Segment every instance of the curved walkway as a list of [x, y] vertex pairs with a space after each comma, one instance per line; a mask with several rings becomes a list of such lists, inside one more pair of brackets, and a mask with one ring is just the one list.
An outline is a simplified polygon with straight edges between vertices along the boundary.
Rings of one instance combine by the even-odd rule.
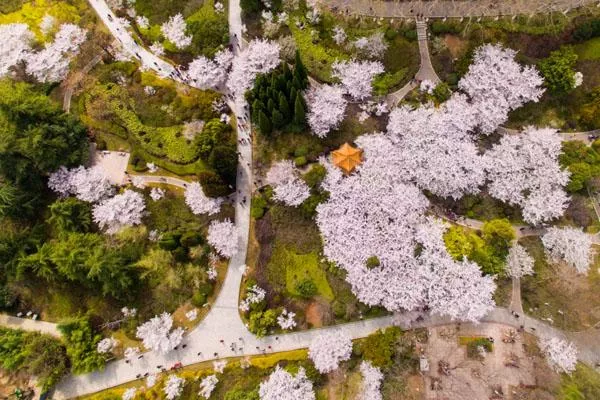
[[528, 15], [552, 12], [566, 12], [571, 9], [588, 5], [593, 7], [599, 2], [595, 0], [521, 0], [509, 1], [487, 0], [436, 0], [404, 1], [360, 0], [317, 0], [324, 6], [344, 13], [365, 16], [396, 18], [413, 18], [420, 14], [424, 17], [439, 18], [453, 17], [460, 18], [466, 17]]
[[4, 326], [13, 329], [20, 329], [28, 331], [36, 331], [57, 337], [62, 337], [59, 331], [56, 324], [44, 321], [35, 320], [24, 318], [15, 317], [5, 314], [0, 314], [0, 326]]
[[[595, 139], [590, 139], [590, 136], [600, 136], [600, 129], [595, 130], [574, 132], [561, 132], [559, 133], [563, 140], [576, 140], [581, 141], [587, 144], [587, 145], [591, 145]], [[496, 130], [498, 133], [510, 135], [516, 135], [522, 132], [521, 130], [499, 126]]]
[[169, 176], [153, 175], [131, 175], [130, 173], [129, 177], [134, 184], [140, 184], [144, 185], [147, 184], [166, 184], [178, 187], [185, 190], [189, 182], [181, 179]]

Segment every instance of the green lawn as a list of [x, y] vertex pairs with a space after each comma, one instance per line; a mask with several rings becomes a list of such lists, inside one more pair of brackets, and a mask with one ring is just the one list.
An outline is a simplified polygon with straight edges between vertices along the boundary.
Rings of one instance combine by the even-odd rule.
[[581, 60], [600, 60], [600, 37], [597, 37], [575, 46], [575, 50]]
[[328, 282], [326, 274], [319, 264], [318, 254], [313, 252], [306, 254], [301, 254], [285, 249], [275, 249], [274, 256], [271, 262], [281, 262], [286, 264], [286, 288], [287, 292], [293, 295], [299, 296], [300, 294], [296, 289], [298, 284], [308, 279], [315, 283], [317, 290], [317, 295], [321, 296], [331, 302], [334, 298], [334, 294]]

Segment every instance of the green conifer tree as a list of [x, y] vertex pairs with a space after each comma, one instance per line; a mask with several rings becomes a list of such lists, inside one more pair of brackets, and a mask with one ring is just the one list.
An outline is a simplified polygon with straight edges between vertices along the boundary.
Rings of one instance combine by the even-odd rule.
[[278, 107], [285, 121], [288, 122], [291, 120], [291, 113], [289, 105], [285, 96], [283, 93], [280, 93], [279, 99], [279, 103]]
[[269, 98], [268, 102], [267, 103], [267, 109], [269, 113], [272, 113], [275, 108], [275, 103], [273, 99], [274, 98]]
[[262, 134], [269, 136], [272, 132], [272, 126], [268, 116], [261, 110], [259, 113], [259, 127]]
[[305, 109], [300, 95], [296, 96], [294, 111], [294, 123], [300, 126], [304, 126], [306, 117], [305, 113]]
[[285, 123], [284, 118], [282, 114], [279, 110], [275, 109], [274, 108], [272, 115], [271, 119], [272, 119], [273, 126], [275, 129], [279, 129], [283, 127]]

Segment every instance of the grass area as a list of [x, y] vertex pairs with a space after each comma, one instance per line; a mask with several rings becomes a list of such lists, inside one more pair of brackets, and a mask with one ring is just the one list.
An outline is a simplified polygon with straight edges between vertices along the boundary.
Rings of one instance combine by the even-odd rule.
[[[293, 369], [298, 365], [304, 365], [307, 355], [307, 351], [302, 349], [285, 352], [249, 357], [250, 368], [244, 369], [240, 368], [241, 358], [234, 358], [228, 359], [228, 364], [223, 374], [219, 374], [219, 382], [210, 398], [224, 399], [229, 391], [239, 391], [246, 393], [254, 390], [262, 381], [266, 379], [276, 364], [287, 365]], [[120, 399], [126, 389], [133, 387], [139, 388], [136, 395], [144, 399], [164, 399], [163, 386], [163, 381], [168, 375], [162, 373], [157, 383], [152, 389], [146, 389], [144, 380], [138, 380], [96, 393], [80, 397], [79, 400], [105, 400]], [[212, 362], [203, 362], [187, 366], [178, 371], [177, 375], [187, 380], [180, 400], [196, 399], [199, 388], [199, 383], [202, 378], [213, 373], [213, 367]]]
[[[35, 36], [37, 41], [43, 43], [49, 40], [60, 24], [65, 23], [71, 23], [78, 24], [87, 7], [87, 3], [82, 0], [71, 0], [67, 1], [59, 0], [53, 0], [19, 1], [9, 0], [8, 4], [2, 6], [7, 8], [6, 14], [1, 8], [0, 20], [0, 24], [19, 23], [26, 23]], [[47, 36], [42, 33], [39, 26], [41, 21], [47, 15], [54, 17], [56, 21], [54, 29]], [[1, 1], [4, 4], [6, 0]]]
[[600, 37], [594, 38], [583, 43], [579, 44], [575, 46], [575, 50], [577, 54], [581, 60], [596, 60], [600, 59]]
[[329, 301], [334, 300], [334, 294], [327, 280], [326, 274], [320, 266], [318, 254], [313, 252], [306, 254], [298, 254], [292, 251], [281, 248], [275, 248], [271, 259], [271, 263], [280, 263], [285, 265], [286, 275], [286, 289], [289, 294], [301, 297], [301, 293], [297, 289], [298, 285], [307, 280], [311, 281], [315, 284], [317, 295], [323, 297]]
[[600, 399], [600, 375], [597, 371], [582, 363], [578, 363], [576, 369], [571, 375], [563, 374], [561, 376], [562, 380], [557, 399], [558, 400]]
[[497, 306], [504, 307], [508, 307], [510, 304], [512, 296], [512, 279], [499, 277], [496, 281], [497, 285], [497, 288], [494, 294], [494, 300]]
[[600, 284], [600, 275], [598, 271], [598, 260], [592, 265], [587, 275], [577, 275], [571, 266], [550, 264], [544, 254], [543, 244], [538, 237], [527, 237], [519, 240], [519, 243], [525, 247], [529, 253], [535, 260], [534, 270], [536, 274], [521, 278], [522, 301], [524, 311], [535, 318], [553, 321], [553, 325], [561, 329], [576, 331], [589, 328], [600, 320], [600, 299], [597, 295], [597, 289]]
[[192, 14], [206, 2], [203, 0], [136, 0], [134, 6], [137, 13], [148, 18], [151, 24], [161, 24], [166, 21], [169, 17], [178, 13], [182, 13], [185, 18]]

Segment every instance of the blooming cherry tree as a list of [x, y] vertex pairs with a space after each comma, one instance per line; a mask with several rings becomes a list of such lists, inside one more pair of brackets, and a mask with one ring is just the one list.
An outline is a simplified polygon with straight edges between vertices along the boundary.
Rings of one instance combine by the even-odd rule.
[[217, 53], [213, 59], [201, 56], [195, 59], [189, 64], [187, 73], [191, 80], [193, 86], [203, 90], [210, 89], [216, 89], [220, 87], [226, 82], [229, 70], [231, 69], [233, 58], [233, 54], [228, 50], [222, 50]]
[[171, 314], [165, 312], [159, 316], [155, 316], [148, 321], [138, 327], [136, 331], [136, 337], [142, 340], [145, 347], [152, 350], [156, 351], [160, 354], [166, 354], [172, 350], [182, 342], [184, 330], [181, 328], [171, 329], [173, 325], [173, 320]]
[[126, 190], [121, 194], [117, 195], [94, 206], [92, 212], [94, 222], [98, 224], [101, 229], [106, 229], [112, 233], [116, 232], [126, 226], [139, 225], [142, 221], [142, 216], [145, 209], [145, 203], [143, 197], [140, 193], [130, 190]]
[[149, 48], [150, 52], [158, 56], [163, 56], [165, 52], [164, 46], [159, 42], [157, 41], [158, 42], [154, 42]]
[[379, 31], [368, 37], [362, 37], [358, 39], [353, 43], [355, 48], [363, 55], [368, 58], [375, 58], [380, 59], [384, 54], [388, 47], [388, 45], [385, 41], [383, 32]]
[[540, 340], [540, 347], [542, 351], [546, 356], [549, 364], [556, 372], [561, 373], [563, 372], [569, 374], [573, 372], [576, 368], [578, 351], [572, 343], [557, 337], [548, 337]]
[[40, 31], [41, 31], [43, 35], [47, 35], [51, 32], [55, 25], [56, 21], [56, 19], [52, 16], [48, 14], [46, 14], [42, 19], [39, 24]]
[[250, 304], [257, 304], [263, 301], [266, 295], [266, 291], [257, 285], [253, 285], [253, 286], [249, 288], [246, 292], [246, 298], [240, 303], [239, 308], [241, 311], [246, 312], [250, 310]]
[[0, 49], [0, 78], [6, 75], [11, 67], [26, 59], [31, 50], [31, 44], [35, 37], [26, 24], [15, 23], [13, 24], [0, 24], [0, 37], [3, 43]]
[[551, 227], [542, 237], [542, 242], [549, 257], [554, 260], [563, 260], [569, 265], [575, 267], [578, 273], [587, 274], [592, 258], [592, 237], [584, 232], [580, 229], [568, 227], [561, 228], [555, 227]]
[[164, 190], [160, 188], [152, 188], [150, 192], [150, 197], [153, 201], [157, 201], [163, 198], [165, 194]]
[[311, 195], [308, 185], [298, 176], [298, 173], [294, 167], [292, 161], [288, 160], [283, 160], [277, 162], [272, 165], [266, 176], [266, 183], [273, 187], [273, 198], [289, 206], [298, 206]]
[[183, 49], [189, 46], [192, 41], [192, 37], [186, 34], [186, 30], [187, 26], [182, 14], [179, 13], [175, 15], [170, 17], [169, 20], [161, 25], [161, 31], [165, 37], [179, 49]]
[[134, 388], [129, 388], [125, 390], [122, 396], [122, 400], [133, 400], [134, 396], [135, 398], [136, 390], [138, 389]]
[[137, 347], [127, 347], [124, 351], [124, 358], [130, 362], [139, 357], [140, 353], [140, 349]]
[[200, 389], [201, 389], [197, 395], [201, 396], [206, 399], [209, 399], [211, 395], [219, 381], [215, 374], [206, 377], [201, 380], [200, 385]]
[[338, 85], [323, 85], [315, 87], [311, 87], [306, 97], [309, 110], [308, 117], [309, 124], [313, 133], [323, 139], [331, 129], [336, 129], [344, 118], [347, 102], [344, 98], [344, 89]]
[[205, 195], [201, 185], [197, 182], [193, 182], [187, 186], [184, 196], [185, 196], [185, 201], [194, 214], [204, 214], [213, 215], [219, 212], [223, 199], [221, 198], [210, 198]]
[[341, 45], [346, 41], [347, 37], [347, 36], [343, 27], [339, 26], [335, 26], [332, 31], [333, 34], [332, 37], [334, 41], [337, 45]]
[[328, 373], [337, 369], [340, 362], [348, 360], [352, 352], [352, 342], [349, 336], [341, 330], [322, 333], [313, 339], [309, 346], [309, 357], [313, 362], [318, 371], [322, 373]]
[[534, 272], [533, 268], [534, 264], [534, 259], [530, 256], [525, 248], [518, 244], [516, 244], [510, 248], [506, 261], [506, 269], [508, 276], [515, 278], [520, 278], [526, 275], [532, 275]]
[[277, 43], [264, 40], [253, 40], [248, 45], [241, 53], [241, 54], [233, 59], [232, 70], [227, 82], [227, 89], [236, 96], [243, 94], [252, 86], [255, 79], [259, 74], [269, 72], [274, 69], [280, 64], [279, 53], [280, 49]]
[[306, 376], [304, 368], [300, 367], [295, 376], [277, 366], [266, 381], [261, 383], [259, 389], [259, 396], [261, 400], [315, 400], [315, 395], [312, 382]]
[[135, 18], [136, 23], [140, 29], [147, 29], [151, 26], [150, 25], [148, 18], [140, 15]]
[[384, 72], [383, 64], [377, 61], [354, 61], [337, 61], [332, 66], [333, 72], [332, 76], [339, 79], [345, 91], [355, 100], [362, 100], [370, 96], [372, 91], [372, 80], [375, 76]]
[[73, 24], [64, 24], [60, 26], [53, 42], [49, 44], [42, 50], [36, 53], [28, 53], [26, 59], [27, 65], [26, 72], [31, 75], [40, 82], [58, 82], [63, 80], [67, 75], [71, 58], [78, 54], [80, 45], [86, 40], [86, 31]]
[[118, 341], [111, 337], [112, 338], [105, 338], [99, 341], [97, 345], [97, 352], [103, 354], [105, 354], [111, 352], [117, 345], [118, 347]]
[[284, 308], [282, 312], [277, 318], [277, 322], [281, 329], [286, 330], [290, 330], [295, 328], [297, 324], [295, 320], [295, 318], [296, 314], [294, 312], [288, 311]]
[[166, 400], [173, 400], [179, 397], [182, 393], [184, 384], [185, 384], [185, 379], [181, 378], [176, 375], [170, 375], [167, 379], [164, 386], [163, 391], [165, 395]]
[[237, 229], [233, 223], [228, 219], [221, 221], [212, 221], [208, 229], [208, 233], [207, 240], [210, 245], [214, 247], [217, 252], [223, 257], [230, 258], [238, 251], [238, 238], [239, 234]]
[[146, 387], [150, 388], [154, 386], [156, 384], [157, 378], [157, 374], [150, 374], [146, 379]]
[[226, 360], [217, 360], [213, 362], [213, 369], [216, 371], [214, 372], [223, 373], [224, 370], [228, 363], [228, 361]]
[[48, 187], [58, 194], [63, 197], [74, 195], [80, 200], [95, 203], [114, 195], [114, 190], [104, 173], [101, 167], [86, 168], [82, 166], [68, 170], [65, 166], [61, 166], [58, 170], [50, 174], [48, 181]]
[[358, 400], [382, 400], [381, 387], [383, 379], [383, 375], [380, 369], [374, 366], [368, 361], [362, 361], [360, 365], [360, 370], [363, 378], [361, 391]]
[[556, 130], [548, 128], [540, 129], [529, 127], [522, 133], [518, 135], [507, 135], [501, 138], [500, 142], [485, 154], [486, 161], [485, 166], [490, 181], [489, 192], [492, 196], [509, 203], [522, 206], [524, 219], [531, 224], [536, 224], [561, 216], [567, 207], [569, 198], [563, 188], [569, 181], [569, 172], [561, 168], [558, 161], [558, 157], [561, 152], [561, 139]]

